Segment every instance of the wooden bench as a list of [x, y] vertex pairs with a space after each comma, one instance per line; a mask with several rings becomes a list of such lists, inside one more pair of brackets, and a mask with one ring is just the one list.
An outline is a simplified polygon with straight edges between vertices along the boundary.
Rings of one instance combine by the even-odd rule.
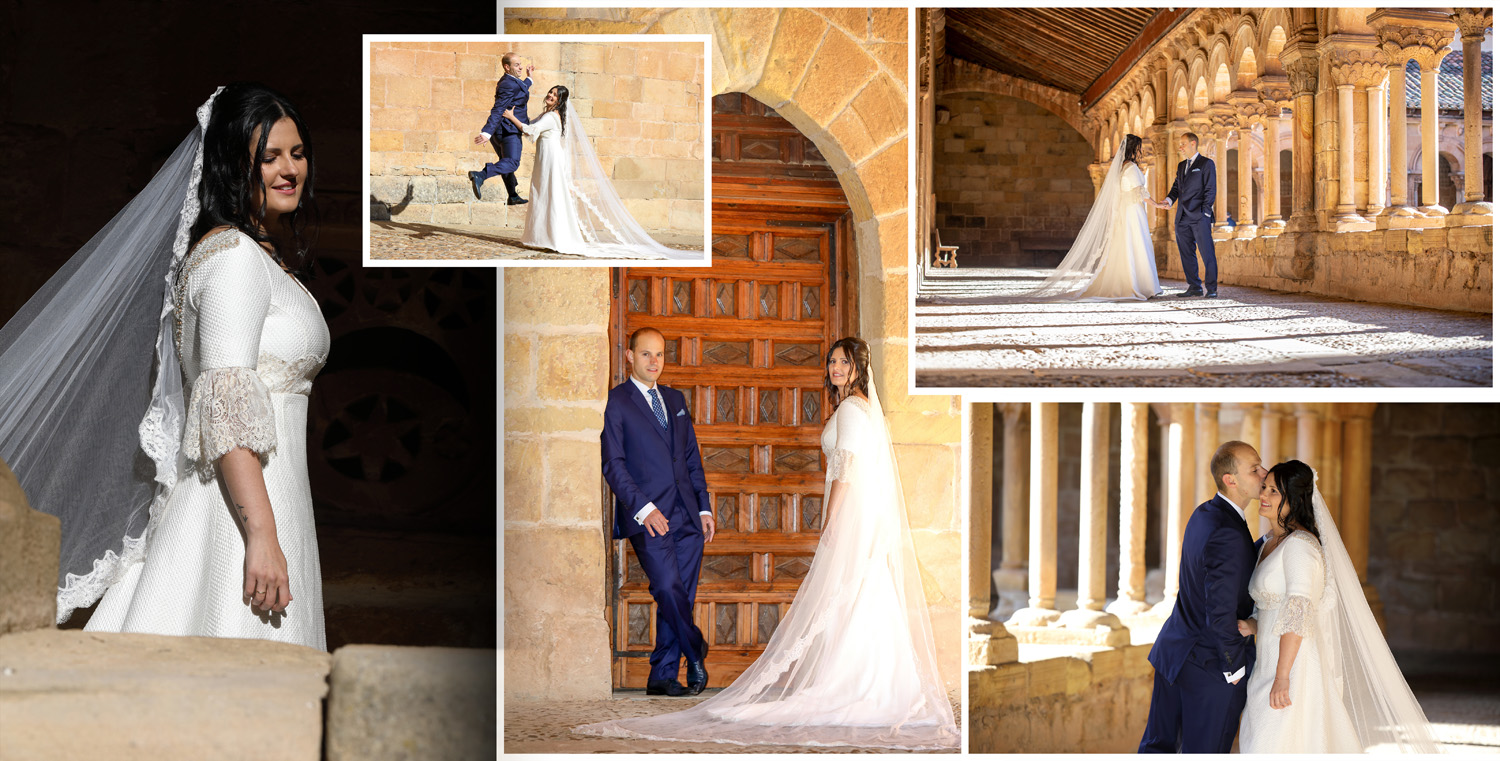
[[946, 246], [941, 243], [940, 231], [934, 226], [935, 246], [933, 266], [940, 268], [957, 268], [957, 258], [958, 246]]

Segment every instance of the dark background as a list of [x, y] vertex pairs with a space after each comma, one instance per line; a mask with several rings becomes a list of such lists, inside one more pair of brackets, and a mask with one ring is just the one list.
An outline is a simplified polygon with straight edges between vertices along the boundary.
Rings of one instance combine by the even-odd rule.
[[[310, 410], [308, 451], [322, 559], [329, 648], [354, 643], [496, 647], [496, 277], [494, 269], [363, 268], [360, 264], [362, 141], [362, 33], [478, 34], [495, 32], [495, 3], [360, 1], [259, 3], [145, 2], [0, 2], [0, 320], [9, 318], [39, 286], [136, 194], [195, 125], [194, 111], [218, 86], [237, 80], [257, 80], [285, 94], [300, 109], [314, 142], [318, 172], [315, 189], [322, 220], [309, 287], [321, 304], [334, 339], [328, 364], [315, 383]], [[82, 626], [82, 611], [67, 626]]]

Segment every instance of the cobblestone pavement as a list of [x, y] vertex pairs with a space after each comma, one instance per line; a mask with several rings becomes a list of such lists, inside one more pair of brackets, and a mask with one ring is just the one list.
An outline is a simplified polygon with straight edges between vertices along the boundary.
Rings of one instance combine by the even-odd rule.
[[987, 305], [926, 304], [926, 299], [962, 296], [983, 287], [986, 292], [1020, 291], [1039, 280], [1039, 270], [955, 269], [929, 274], [914, 312], [916, 383], [922, 387], [1034, 386], [1071, 387], [1116, 386], [1298, 386], [1490, 386], [1492, 382], [1492, 316], [1359, 302], [1236, 286], [1220, 286], [1218, 300], [1174, 298], [1186, 283], [1163, 280], [1164, 295], [1145, 302], [1076, 302]]
[[[523, 246], [519, 242], [521, 230], [512, 228], [471, 226], [446, 226], [422, 223], [375, 221], [370, 223], [371, 244], [370, 255], [371, 260], [562, 260], [587, 261], [590, 257], [565, 254]], [[662, 235], [656, 239], [669, 248], [684, 251], [702, 250], [701, 238], [678, 235]]]
[[[608, 700], [535, 702], [507, 700], [504, 708], [503, 753], [613, 752], [618, 753], [762, 753], [785, 752], [808, 753], [865, 753], [902, 752], [865, 748], [818, 748], [772, 745], [746, 746], [711, 742], [691, 743], [617, 739], [571, 734], [573, 726], [619, 718], [644, 716], [686, 709], [701, 702], [718, 690], [709, 690], [700, 698], [646, 697], [643, 691], [623, 692]], [[953, 690], [949, 695], [956, 717], [960, 717], [958, 692]]]

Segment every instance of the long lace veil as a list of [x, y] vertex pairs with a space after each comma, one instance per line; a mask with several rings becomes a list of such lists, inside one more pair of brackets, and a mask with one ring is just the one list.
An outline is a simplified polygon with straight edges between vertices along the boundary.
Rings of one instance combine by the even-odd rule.
[[1352, 718], [1359, 739], [1368, 752], [1436, 753], [1440, 751], [1425, 715], [1406, 682], [1366, 600], [1361, 583], [1324, 499], [1316, 488], [1315, 474], [1314, 504], [1316, 528], [1321, 539], [1326, 568], [1325, 589], [1319, 616], [1319, 648], [1333, 673], [1324, 676], [1332, 679]]
[[569, 196], [575, 201], [584, 238], [599, 248], [599, 257], [660, 258], [680, 260], [701, 260], [705, 256], [702, 250], [679, 251], [660, 244], [649, 235], [632, 216], [603, 167], [574, 108], [568, 108], [562, 142], [570, 176]]
[[1124, 198], [1121, 183], [1124, 149], [1123, 144], [1115, 153], [1093, 204], [1069, 250], [1057, 267], [1035, 285], [1025, 283], [1001, 293], [987, 292], [970, 295], [954, 294], [922, 298], [923, 304], [989, 304], [1030, 303], [1075, 298], [1085, 290], [1102, 268], [1106, 252], [1118, 226], [1122, 204], [1138, 200]]
[[[916, 560], [889, 432], [873, 384], [870, 389], [869, 435], [863, 436], [855, 452], [849, 492], [821, 534], [813, 564], [760, 657], [720, 693], [685, 711], [649, 717], [614, 720], [575, 728], [575, 732], [615, 737], [722, 743], [934, 749], [959, 747], [959, 734], [938, 667], [920, 570]], [[891, 680], [876, 675], [902, 674]]]
[[183, 417], [182, 379], [174, 344], [171, 291], [177, 264], [187, 251], [189, 230], [197, 215], [203, 134], [216, 92], [198, 111], [198, 127], [182, 141], [146, 187], [31, 297], [0, 331], [0, 456], [11, 465], [34, 508], [59, 517], [62, 527], [57, 622], [64, 622], [76, 608], [92, 605], [129, 565], [142, 558], [149, 521], [158, 512], [176, 479]]

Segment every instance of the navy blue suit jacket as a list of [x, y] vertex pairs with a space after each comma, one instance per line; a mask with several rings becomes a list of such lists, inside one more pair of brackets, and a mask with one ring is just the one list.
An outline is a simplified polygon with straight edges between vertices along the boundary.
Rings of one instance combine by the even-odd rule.
[[1254, 639], [1239, 635], [1236, 620], [1247, 619], [1254, 609], [1247, 585], [1255, 565], [1255, 550], [1246, 524], [1232, 506], [1218, 496], [1198, 506], [1189, 519], [1184, 534], [1179, 575], [1179, 591], [1171, 615], [1162, 628], [1148, 656], [1151, 665], [1173, 684], [1189, 659], [1210, 671], [1231, 673], [1254, 666]]
[[1166, 199], [1178, 203], [1175, 219], [1176, 225], [1206, 220], [1212, 224], [1217, 190], [1216, 181], [1216, 167], [1212, 160], [1201, 154], [1189, 167], [1186, 159], [1177, 165], [1177, 173]]
[[[697, 513], [712, 511], [691, 416], [686, 409], [685, 397], [680, 391], [657, 384], [670, 424], [670, 434], [662, 428], [643, 395], [631, 380], [627, 380], [609, 391], [601, 437], [602, 472], [615, 497], [614, 539], [622, 539], [646, 531], [633, 517], [648, 503], [653, 503], [672, 523], [671, 531], [701, 532]], [[673, 520], [672, 511], [679, 499], [690, 515]]]
[[529, 97], [529, 89], [532, 83], [530, 78], [522, 80], [507, 73], [497, 82], [494, 105], [482, 132], [491, 135], [520, 134], [520, 130], [508, 120], [503, 118], [503, 112], [508, 109], [514, 109], [514, 116], [523, 123], [530, 124], [526, 110]]

